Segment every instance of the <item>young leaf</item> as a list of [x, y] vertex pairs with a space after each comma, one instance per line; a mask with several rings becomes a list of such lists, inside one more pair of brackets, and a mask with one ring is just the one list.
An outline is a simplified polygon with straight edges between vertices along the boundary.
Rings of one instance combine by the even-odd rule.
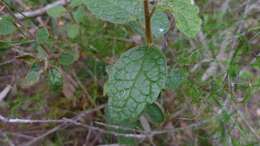
[[151, 122], [159, 124], [163, 122], [164, 120], [165, 119], [163, 110], [157, 104], [154, 103], [152, 104], [147, 105], [144, 111], [147, 116], [148, 116], [149, 120], [151, 120]]
[[66, 9], [62, 6], [56, 6], [56, 7], [49, 9], [47, 12], [48, 15], [54, 18], [60, 17], [62, 15], [66, 12]]
[[186, 72], [183, 70], [177, 69], [173, 69], [169, 72], [167, 80], [167, 88], [172, 89], [170, 90], [175, 90], [179, 87], [180, 87], [182, 83], [186, 80], [187, 76], [187, 72]]
[[41, 46], [37, 46], [39, 47], [36, 47], [37, 55], [38, 58], [42, 60], [46, 59], [48, 55]]
[[74, 62], [74, 58], [73, 54], [72, 54], [68, 52], [63, 52], [60, 57], [60, 64], [67, 66], [73, 64]]
[[70, 49], [72, 50], [67, 50], [63, 52], [62, 53], [60, 57], [60, 64], [67, 66], [72, 64], [79, 59], [79, 50], [77, 49]]
[[94, 15], [103, 20], [108, 21], [114, 23], [119, 23], [121, 24], [126, 23], [130, 21], [136, 20], [137, 16], [138, 18], [141, 13], [142, 15], [142, 1], [138, 0], [84, 0], [84, 2], [88, 8]]
[[198, 14], [199, 12], [199, 8], [190, 0], [163, 0], [160, 6], [163, 9], [170, 11], [174, 15], [176, 22], [176, 24], [177, 28], [187, 36], [190, 37], [195, 37], [198, 32], [200, 31], [201, 25], [201, 20]]
[[[152, 23], [152, 32], [155, 37], [158, 38], [162, 37], [168, 30], [169, 28], [169, 23], [168, 18], [166, 14], [160, 11], [155, 10], [154, 15], [153, 15], [151, 23]], [[138, 24], [143, 23], [144, 26], [144, 17], [145, 16], [141, 15], [138, 20], [140, 21], [132, 22], [128, 23], [133, 30], [138, 33], [144, 36], [144, 31], [142, 27]]]
[[146, 104], [150, 104], [154, 102], [157, 98], [162, 89], [165, 88], [167, 71], [166, 66], [166, 62], [165, 57], [159, 49], [155, 48], [139, 47], [130, 50], [123, 54], [119, 59], [116, 64], [113, 65], [110, 71], [109, 79], [105, 86], [105, 91], [108, 95], [110, 97], [108, 103], [108, 116], [112, 119], [113, 123], [120, 123], [124, 121], [135, 120], [145, 108]]
[[70, 4], [71, 7], [75, 7], [80, 6], [83, 2], [83, 0], [72, 0]]
[[35, 84], [40, 80], [41, 72], [38, 66], [37, 65], [33, 65], [32, 69], [28, 72], [26, 76], [22, 81], [21, 83], [24, 88], [29, 87]]
[[7, 17], [0, 17], [0, 35], [7, 35], [13, 33], [16, 29], [14, 25], [11, 20], [12, 19], [10, 19]]
[[73, 17], [77, 23], [81, 23], [85, 21], [83, 20], [86, 20], [86, 13], [84, 7], [80, 7], [78, 8], [74, 11], [72, 13]]
[[48, 73], [49, 82], [52, 88], [52, 89], [56, 90], [61, 88], [63, 83], [63, 79], [62, 75], [58, 69], [54, 68], [52, 69], [50, 69]]
[[36, 39], [37, 43], [42, 44], [47, 42], [49, 38], [49, 34], [47, 29], [45, 28], [39, 28], [41, 29], [37, 30], [36, 35]]
[[168, 31], [169, 27], [169, 22], [166, 14], [163, 13], [158, 11], [159, 12], [156, 12], [152, 18], [152, 31], [154, 36], [158, 38], [159, 37], [161, 37]]
[[79, 32], [80, 28], [77, 24], [71, 24], [67, 26], [67, 34], [69, 38], [73, 39], [77, 37], [79, 35], [80, 31]]

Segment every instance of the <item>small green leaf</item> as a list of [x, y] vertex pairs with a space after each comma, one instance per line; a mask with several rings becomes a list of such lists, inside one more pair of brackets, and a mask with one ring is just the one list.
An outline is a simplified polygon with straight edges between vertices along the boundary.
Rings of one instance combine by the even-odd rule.
[[63, 65], [67, 66], [73, 64], [74, 60], [73, 55], [72, 55], [68, 53], [65, 52], [61, 54], [60, 59], [60, 63]]
[[[157, 38], [161, 37], [168, 31], [169, 27], [169, 22], [168, 18], [166, 14], [160, 11], [158, 11], [156, 10], [152, 18], [152, 29], [153, 35]], [[138, 24], [142, 23], [144, 27], [145, 24], [144, 19], [143, 13], [138, 20], [140, 21], [132, 22], [128, 23], [133, 30], [138, 33], [142, 35], [143, 37], [145, 34], [145, 33], [142, 27]]]
[[57, 6], [55, 7], [54, 7], [48, 10], [47, 13], [48, 15], [54, 18], [56, 18], [62, 16], [66, 11], [66, 9], [62, 6]]
[[164, 115], [164, 113], [161, 107], [158, 107], [160, 106], [154, 103], [152, 104], [147, 105], [144, 111], [144, 112], [148, 117], [148, 118], [152, 123], [156, 123], [159, 124], [163, 122], [165, 118]]
[[131, 49], [123, 54], [121, 56], [117, 62], [112, 67], [109, 75], [109, 79], [105, 86], [105, 93], [107, 93], [109, 97], [108, 106], [108, 115], [114, 123], [120, 123], [124, 121], [136, 120], [147, 104], [150, 104], [154, 102], [160, 94], [161, 90], [165, 88], [167, 71], [166, 66], [166, 61], [165, 57], [159, 49], [152, 47], [153, 48], [143, 47]]
[[49, 70], [48, 75], [49, 82], [52, 89], [57, 90], [61, 88], [63, 83], [63, 79], [62, 75], [58, 69], [54, 68], [53, 68]]
[[160, 8], [166, 10], [170, 11], [174, 15], [176, 22], [176, 24], [177, 28], [187, 36], [190, 37], [195, 37], [198, 32], [200, 31], [201, 25], [201, 20], [198, 14], [199, 14], [199, 8], [190, 0], [163, 0], [160, 4]]
[[142, 1], [138, 0], [84, 0], [84, 2], [88, 8], [94, 15], [103, 20], [108, 21], [114, 23], [119, 23], [121, 24], [126, 23], [130, 21], [136, 20], [140, 15], [142, 11]]
[[182, 83], [186, 80], [187, 76], [187, 72], [183, 70], [177, 69], [173, 69], [169, 72], [167, 80], [167, 88], [172, 89], [170, 90], [175, 90], [180, 87]]
[[48, 43], [49, 35], [48, 30], [45, 28], [39, 28], [41, 29], [37, 30], [36, 35], [36, 39], [37, 43], [42, 44], [46, 43], [47, 41]]
[[84, 22], [85, 18], [86, 20], [86, 13], [84, 7], [80, 7], [78, 8], [74, 11], [73, 12], [72, 14], [74, 18], [77, 23], [81, 23]]
[[16, 28], [13, 23], [11, 19], [7, 17], [0, 17], [0, 35], [8, 35], [13, 33], [16, 29]]
[[169, 22], [166, 14], [163, 13], [158, 11], [159, 12], [156, 12], [152, 18], [152, 31], [154, 36], [158, 38], [159, 37], [161, 37], [168, 31], [169, 27]]
[[47, 54], [42, 47], [38, 46], [36, 49], [37, 53], [37, 57], [42, 60], [46, 59], [48, 56]]
[[37, 83], [40, 79], [41, 72], [38, 66], [37, 65], [33, 65], [32, 69], [28, 72], [26, 76], [22, 81], [22, 86], [25, 87], [29, 87]]
[[78, 61], [79, 55], [79, 54], [78, 50], [74, 49], [72, 50], [67, 50], [62, 53], [60, 57], [60, 64], [67, 66], [73, 64], [77, 59]]
[[75, 24], [70, 24], [72, 25], [68, 25], [67, 28], [67, 33], [68, 37], [72, 39], [76, 38], [79, 34], [80, 30], [79, 32], [80, 27], [79, 26]]
[[70, 4], [71, 7], [76, 7], [81, 5], [82, 3], [83, 5], [83, 0], [72, 0]]

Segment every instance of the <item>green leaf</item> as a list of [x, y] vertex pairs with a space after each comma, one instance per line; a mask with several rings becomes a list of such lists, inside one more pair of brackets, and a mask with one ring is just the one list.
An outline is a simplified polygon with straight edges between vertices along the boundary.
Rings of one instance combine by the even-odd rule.
[[31, 70], [27, 73], [26, 77], [22, 80], [22, 86], [24, 87], [28, 87], [32, 86], [37, 83], [40, 79], [41, 72], [38, 66], [37, 65], [33, 65]]
[[56, 90], [61, 88], [63, 83], [63, 79], [62, 75], [58, 69], [54, 68], [53, 68], [49, 70], [48, 75], [49, 82], [52, 89]]
[[36, 39], [37, 43], [42, 44], [46, 43], [47, 41], [48, 43], [49, 35], [48, 30], [45, 28], [39, 28], [41, 29], [37, 30], [36, 35]]
[[80, 30], [79, 32], [80, 28], [78, 25], [74, 24], [71, 24], [67, 26], [67, 33], [68, 37], [72, 39], [76, 38], [79, 34]]
[[57, 6], [55, 7], [54, 7], [48, 10], [47, 13], [48, 15], [54, 18], [56, 18], [62, 16], [66, 11], [66, 9], [62, 6]]
[[158, 38], [159, 37], [161, 37], [168, 31], [169, 27], [169, 22], [166, 14], [163, 13], [158, 11], [159, 12], [156, 12], [152, 18], [152, 31], [154, 36]]
[[154, 103], [152, 104], [147, 105], [144, 111], [144, 112], [148, 117], [151, 122], [159, 124], [163, 122], [165, 118], [164, 115], [164, 113], [161, 107], [158, 105]]
[[[158, 11], [156, 10], [152, 18], [152, 29], [153, 35], [157, 38], [161, 37], [168, 31], [169, 27], [169, 22], [168, 18], [166, 14], [160, 11]], [[130, 22], [128, 24], [131, 28], [132, 29], [136, 32], [142, 35], [143, 37], [145, 34], [145, 33], [141, 25], [138, 24], [142, 23], [144, 27], [145, 23], [144, 19], [145, 20], [143, 15], [142, 13], [139, 19], [138, 20], [140, 21]]]
[[182, 83], [186, 80], [187, 76], [187, 72], [183, 70], [177, 69], [173, 69], [169, 72], [167, 80], [167, 88], [172, 89], [170, 90], [175, 90], [180, 87]]
[[142, 12], [142, 1], [138, 0], [84, 0], [84, 2], [90, 11], [97, 17], [103, 20], [108, 21], [114, 23], [119, 23], [121, 24], [126, 23], [130, 21], [136, 20], [140, 15]]
[[11, 19], [7, 17], [0, 17], [0, 35], [8, 35], [13, 33], [16, 29], [16, 28], [13, 23]]
[[155, 48], [140, 47], [138, 48], [134, 48], [121, 55], [119, 59], [112, 67], [109, 74], [109, 79], [105, 86], [105, 93], [107, 93], [109, 97], [108, 106], [108, 115], [113, 123], [118, 123], [131, 120], [136, 120], [147, 104], [150, 104], [154, 102], [160, 94], [161, 90], [165, 88], [167, 71], [166, 66], [166, 61], [165, 57], [159, 49]]
[[77, 23], [81, 23], [84, 22], [85, 18], [86, 20], [86, 12], [84, 8], [85, 7], [80, 7], [78, 8], [74, 11], [72, 13], [73, 17]]
[[48, 55], [41, 46], [37, 46], [39, 47], [36, 47], [37, 55], [38, 58], [42, 60], [46, 59], [48, 56]]
[[72, 0], [70, 4], [71, 7], [75, 7], [80, 6], [83, 2], [83, 0]]
[[193, 4], [191, 0], [163, 0], [160, 4], [160, 8], [166, 10], [170, 11], [174, 15], [176, 22], [176, 24], [177, 28], [187, 36], [190, 37], [195, 37], [198, 32], [200, 31], [201, 25], [201, 20], [198, 14], [199, 14], [199, 8], [194, 4]]
[[62, 53], [60, 57], [60, 64], [67, 66], [72, 64], [79, 59], [79, 51], [76, 49], [70, 49], [72, 50], [67, 50], [63, 52]]

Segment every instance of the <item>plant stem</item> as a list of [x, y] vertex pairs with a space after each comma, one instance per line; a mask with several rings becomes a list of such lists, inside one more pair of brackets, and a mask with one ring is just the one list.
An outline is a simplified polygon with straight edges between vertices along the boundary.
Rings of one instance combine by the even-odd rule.
[[149, 10], [149, 0], [144, 0], [144, 8], [145, 24], [145, 30], [146, 42], [149, 48], [151, 46], [153, 42], [153, 40], [151, 25], [151, 16]]

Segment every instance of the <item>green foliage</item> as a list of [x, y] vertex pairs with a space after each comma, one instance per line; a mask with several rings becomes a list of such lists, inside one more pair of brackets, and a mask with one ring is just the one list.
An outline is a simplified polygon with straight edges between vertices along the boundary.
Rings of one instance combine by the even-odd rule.
[[149, 118], [151, 122], [158, 124], [162, 123], [165, 119], [164, 113], [162, 109], [163, 108], [158, 105], [160, 104], [154, 104], [156, 103], [147, 105], [144, 111], [144, 114], [146, 114], [148, 118]]
[[31, 116], [37, 116], [37, 113], [44, 111], [44, 108], [46, 103], [45, 98], [44, 99], [40, 93], [38, 93], [32, 96], [26, 96], [18, 92], [17, 95], [18, 96], [14, 99], [10, 100], [7, 101], [10, 106], [10, 112], [11, 116], [16, 117], [17, 117], [24, 113], [24, 112], [31, 113]]
[[69, 38], [73, 39], [77, 37], [78, 36], [80, 31], [80, 27], [76, 24], [70, 24], [68, 25], [66, 31], [67, 29], [67, 34]]
[[156, 100], [159, 95], [160, 91], [165, 88], [166, 76], [166, 61], [164, 56], [157, 48], [151, 47], [153, 48], [144, 47], [140, 47], [132, 49], [121, 55], [120, 59], [112, 67], [109, 72], [109, 79], [105, 87], [105, 91], [108, 95], [110, 97], [108, 103], [108, 114], [111, 119], [116, 123], [124, 121], [133, 120], [137, 119], [140, 114], [144, 109], [147, 104], [151, 104]]
[[142, 2], [138, 0], [105, 0], [107, 1], [101, 0], [84, 0], [84, 2], [88, 8], [94, 15], [103, 20], [108, 21], [114, 23], [118, 23], [122, 24], [127, 22], [135, 20], [139, 17], [140, 17], [142, 5]]
[[76, 7], [81, 5], [82, 3], [83, 5], [83, 0], [72, 0], [70, 4], [71, 7]]
[[170, 12], [173, 13], [174, 17], [175, 17], [176, 23], [177, 28], [187, 36], [190, 37], [195, 37], [200, 30], [201, 26], [201, 20], [198, 15], [199, 11], [198, 7], [194, 4], [193, 5], [191, 0], [162, 0], [161, 6], [160, 6], [161, 8]]
[[34, 64], [31, 69], [27, 74], [25, 78], [23, 79], [21, 83], [22, 85], [22, 86], [26, 87], [30, 87], [37, 83], [40, 79], [41, 74], [41, 70], [40, 70], [39, 66], [38, 66]]
[[158, 37], [162, 37], [168, 30], [169, 28], [169, 24], [167, 15], [162, 12], [158, 11], [157, 10], [152, 18], [152, 31], [154, 36], [158, 38]]
[[54, 18], [56, 18], [62, 16], [66, 11], [66, 9], [62, 6], [57, 6], [53, 8], [52, 8], [47, 11], [48, 15]]
[[[255, 93], [259, 92], [260, 82], [259, 72], [260, 62], [257, 46], [258, 27], [248, 29], [248, 25], [256, 24], [255, 19], [240, 18], [234, 22], [237, 16], [232, 17], [225, 15], [233, 10], [234, 0], [230, 1], [228, 12], [219, 12], [215, 9], [211, 9], [212, 4], [220, 6], [221, 2], [211, 3], [206, 0], [200, 0], [196, 1], [202, 9], [203, 23], [203, 32], [199, 40], [191, 40], [200, 30], [201, 24], [199, 10], [192, 0], [158, 0], [156, 4], [150, 5], [150, 11], [155, 10], [151, 15], [151, 20], [153, 43], [145, 45], [145, 21], [143, 9], [143, 0], [72, 0], [67, 5], [52, 8], [37, 18], [28, 18], [18, 21], [5, 17], [0, 20], [0, 80], [5, 82], [0, 87], [6, 86], [5, 81], [9, 79], [10, 73], [22, 78], [21, 82], [17, 86], [3, 102], [8, 101], [8, 107], [13, 115], [24, 117], [28, 116], [27, 111], [34, 112], [48, 111], [48, 115], [42, 119], [59, 119], [63, 117], [71, 117], [78, 112], [90, 109], [108, 102], [104, 116], [102, 110], [90, 115], [90, 119], [100, 121], [105, 120], [120, 127], [116, 128], [108, 126], [107, 133], [116, 133], [117, 143], [129, 145], [138, 145], [139, 140], [117, 135], [128, 134], [150, 134], [146, 126], [150, 127], [152, 132], [173, 130], [174, 134], [166, 137], [156, 134], [143, 142], [139, 145], [146, 145], [149, 141], [155, 145], [169, 145], [172, 141], [178, 145], [213, 145], [214, 142], [226, 145], [254, 145], [254, 136], [244, 125], [243, 120], [237, 111], [244, 113], [244, 106], [255, 115], [257, 107], [250, 107], [259, 104], [253, 100]], [[67, 132], [61, 131], [54, 134], [42, 145], [61, 145], [72, 143], [66, 140], [73, 137], [74, 131], [77, 138], [85, 137], [85, 131], [81, 133], [80, 129]], [[25, 5], [33, 10], [55, 1], [45, 0], [24, 0]], [[217, 74], [205, 81], [200, 80], [211, 66], [213, 61], [217, 64]], [[12, 5], [11, 10], [17, 13], [20, 9], [15, 6], [16, 2], [9, 0], [8, 4]], [[139, 116], [141, 115], [148, 121], [147, 125], [140, 125]], [[241, 139], [237, 139], [233, 134], [233, 129], [238, 130]], [[114, 143], [114, 137], [110, 137], [101, 142], [109, 142]], [[3, 9], [4, 16], [9, 14], [6, 5]], [[237, 28], [242, 20], [243, 24], [242, 30]], [[75, 143], [80, 145], [82, 140], [75, 139]], [[168, 18], [174, 17], [175, 22], [169, 22]], [[205, 8], [205, 3], [210, 4], [210, 9]], [[177, 37], [179, 33], [174, 30], [178, 30], [184, 34]], [[90, 140], [96, 134], [90, 133]], [[90, 105], [89, 99], [93, 100], [94, 104]], [[18, 32], [14, 23], [20, 28]], [[26, 93], [20, 97], [19, 92]], [[254, 15], [252, 10], [249, 15]], [[98, 126], [102, 125], [95, 124], [91, 126]], [[239, 11], [245, 8], [241, 7]], [[29, 32], [20, 33], [29, 30]]]
[[62, 75], [58, 69], [57, 68], [54, 68], [50, 69], [48, 73], [48, 77], [50, 85], [54, 91], [55, 90], [56, 90], [61, 88], [63, 83], [63, 79]]
[[75, 55], [73, 51], [67, 50], [69, 51], [65, 51], [61, 54], [59, 62], [60, 62], [60, 64], [67, 66], [73, 64], [76, 60], [75, 56], [73, 55]]
[[39, 28], [41, 29], [37, 30], [36, 35], [36, 39], [37, 43], [42, 44], [46, 43], [47, 42], [49, 38], [49, 34], [47, 29], [45, 28]]
[[172, 89], [170, 90], [175, 90], [180, 87], [185, 80], [186, 80], [187, 76], [187, 72], [184, 70], [178, 69], [174, 69], [174, 68], [169, 72], [167, 80], [167, 88]]
[[8, 35], [13, 33], [14, 31], [15, 33], [16, 28], [11, 19], [12, 18], [6, 17], [0, 17], [0, 35]]

